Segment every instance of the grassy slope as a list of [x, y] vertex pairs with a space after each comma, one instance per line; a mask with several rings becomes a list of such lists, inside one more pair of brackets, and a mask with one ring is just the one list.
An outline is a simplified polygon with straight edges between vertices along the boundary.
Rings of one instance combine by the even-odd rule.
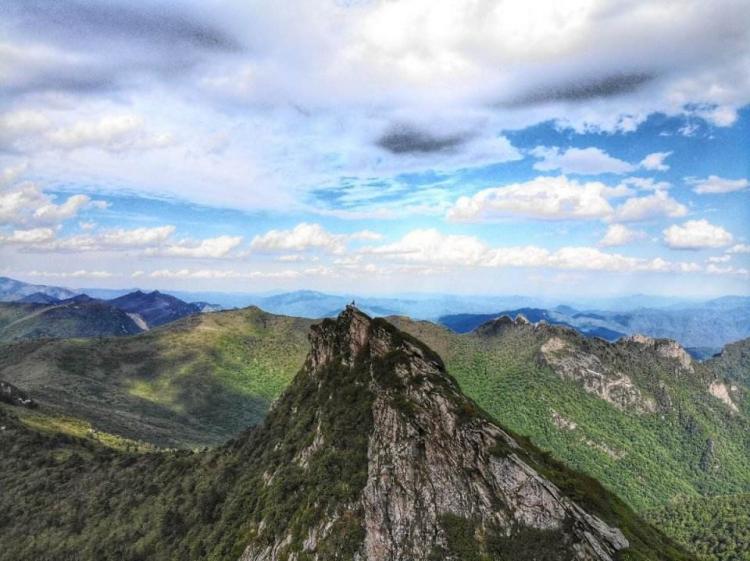
[[40, 412], [54, 416], [75, 417], [92, 424], [98, 430], [163, 446], [196, 446], [220, 443], [263, 418], [270, 402], [278, 396], [301, 364], [308, 347], [306, 336], [310, 321], [267, 314], [254, 307], [241, 310], [191, 316], [168, 326], [132, 337], [77, 340], [50, 340], [17, 343], [3, 347], [0, 353], [0, 377], [28, 391], [40, 404]]

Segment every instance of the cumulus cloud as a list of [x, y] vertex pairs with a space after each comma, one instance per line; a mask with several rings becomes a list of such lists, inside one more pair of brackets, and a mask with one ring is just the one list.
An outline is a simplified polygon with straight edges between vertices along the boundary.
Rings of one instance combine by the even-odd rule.
[[[659, 191], [671, 188], [671, 184], [666, 181], [657, 181], [650, 177], [629, 177], [622, 180], [620, 184], [620, 188], [628, 188], [633, 187], [639, 190], [648, 191]], [[632, 195], [632, 191], [627, 193]]]
[[0, 225], [51, 225], [58, 224], [74, 217], [82, 210], [89, 207], [106, 208], [106, 203], [102, 201], [94, 201], [89, 196], [80, 194], [70, 196], [61, 203], [57, 203], [36, 184], [25, 182], [10, 188], [0, 191]]
[[646, 236], [643, 232], [631, 229], [621, 224], [610, 224], [603, 238], [600, 240], [599, 245], [607, 247], [611, 247], [627, 245], [633, 242], [644, 238]]
[[168, 245], [159, 249], [149, 250], [146, 254], [172, 257], [203, 258], [222, 258], [228, 256], [232, 250], [236, 248], [243, 242], [243, 236], [218, 236], [220, 237], [206, 239], [195, 242], [189, 240], [183, 241], [177, 244]]
[[319, 224], [305, 223], [300, 223], [290, 230], [272, 230], [264, 234], [255, 236], [250, 244], [251, 250], [263, 253], [298, 251], [319, 250], [330, 253], [342, 253], [345, 249], [348, 242], [352, 240], [375, 240], [381, 238], [380, 234], [366, 230], [347, 234], [334, 234], [328, 231]]
[[711, 175], [704, 179], [694, 178], [686, 178], [686, 183], [692, 186], [695, 193], [700, 194], [722, 194], [744, 190], [750, 186], [750, 181], [744, 178], [736, 179], [726, 179], [715, 175]]
[[665, 163], [665, 159], [671, 155], [671, 150], [666, 152], [656, 152], [648, 155], [640, 162], [640, 166], [646, 170], [659, 171], [667, 171], [671, 167]]
[[453, 221], [473, 221], [490, 220], [513, 216], [520, 216], [546, 220], [585, 219], [600, 219], [610, 216], [613, 210], [607, 199], [607, 186], [599, 182], [580, 183], [564, 176], [554, 177], [541, 176], [525, 183], [516, 183], [503, 187], [485, 189], [470, 197], [460, 197], [448, 211], [447, 218]]
[[678, 263], [670, 263], [660, 260], [646, 260], [605, 253], [594, 248], [582, 247], [568, 247], [553, 251], [534, 245], [492, 248], [474, 236], [456, 235], [446, 235], [434, 229], [411, 231], [400, 240], [391, 244], [365, 249], [366, 254], [374, 254], [398, 262], [419, 265], [419, 274], [429, 274], [444, 273], [455, 267], [488, 268], [543, 268], [588, 271], [609, 271], [614, 272], [695, 270], [692, 264], [688, 267]]
[[646, 259], [605, 252], [593, 247], [564, 247], [553, 251], [537, 246], [501, 247], [493, 248], [473, 236], [447, 235], [435, 229], [421, 229], [409, 232], [397, 242], [362, 249], [363, 254], [376, 254], [397, 261], [444, 267], [448, 266], [471, 267], [519, 267], [590, 271], [625, 272], [695, 272], [701, 270], [700, 265], [688, 262], [670, 262], [660, 258]]
[[684, 249], [693, 250], [724, 247], [730, 245], [733, 240], [733, 235], [720, 226], [712, 225], [706, 219], [688, 221], [681, 225], [673, 225], [663, 231], [665, 244], [669, 247], [675, 249]]
[[480, 265], [487, 255], [488, 247], [477, 239], [471, 236], [453, 235], [445, 235], [434, 229], [423, 229], [410, 232], [397, 242], [366, 249], [366, 253], [394, 256], [404, 261], [426, 262], [447, 265]]
[[728, 254], [724, 254], [726, 255], [717, 256], [713, 256], [709, 257], [707, 261], [710, 263], [724, 263], [728, 262], [732, 259], [732, 255]]
[[620, 222], [628, 222], [641, 221], [661, 217], [668, 217], [673, 218], [685, 216], [688, 212], [688, 208], [674, 199], [665, 190], [657, 190], [654, 194], [646, 196], [630, 198], [618, 207], [612, 218], [614, 220]]
[[629, 163], [611, 156], [600, 148], [592, 147], [582, 149], [578, 148], [572, 148], [562, 151], [557, 147], [550, 147], [539, 146], [531, 150], [531, 155], [542, 159], [533, 165], [534, 169], [541, 171], [550, 171], [559, 170], [565, 174], [569, 173], [591, 175], [607, 173], [621, 174], [633, 171], [637, 168]]
[[750, 270], [742, 267], [724, 266], [711, 263], [706, 267], [706, 271], [708, 274], [721, 275], [726, 275], [746, 277], [750, 277]]
[[51, 228], [32, 228], [34, 229], [18, 230], [13, 230], [10, 235], [4, 235], [0, 234], [0, 244], [19, 244], [23, 245], [30, 244], [41, 244], [49, 242], [55, 239], [55, 230]]
[[741, 254], [750, 253], [750, 244], [736, 244], [727, 250], [727, 254]]
[[69, 151], [86, 148], [93, 148], [115, 153], [132, 150], [139, 151], [159, 149], [173, 145], [175, 141], [171, 134], [163, 132], [156, 132], [147, 127], [142, 116], [129, 113], [120, 113], [72, 118], [58, 111], [19, 110], [0, 117], [0, 148], [34, 155], [40, 151]]

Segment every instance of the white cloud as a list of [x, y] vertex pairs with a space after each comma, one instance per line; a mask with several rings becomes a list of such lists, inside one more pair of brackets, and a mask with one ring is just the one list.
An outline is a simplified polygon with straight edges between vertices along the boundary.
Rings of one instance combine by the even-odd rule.
[[706, 268], [706, 272], [710, 274], [719, 275], [728, 275], [735, 276], [750, 277], [750, 271], [746, 268], [738, 268], [731, 266], [722, 266], [714, 264], [709, 264]]
[[717, 256], [713, 256], [709, 257], [707, 261], [710, 263], [725, 263], [729, 262], [732, 258], [732, 256], [728, 254], [724, 254], [726, 255]]
[[24, 276], [35, 277], [58, 279], [73, 278], [81, 278], [104, 279], [115, 276], [112, 272], [99, 270], [92, 271], [86, 270], [78, 270], [70, 272], [62, 272], [58, 271], [52, 272], [34, 270], [29, 272], [24, 273]]
[[732, 243], [733, 237], [728, 231], [721, 227], [710, 224], [706, 219], [688, 221], [681, 225], [673, 225], [663, 231], [665, 244], [669, 247], [675, 249], [688, 249], [692, 250], [723, 247]]
[[271, 271], [258, 271], [242, 272], [234, 270], [216, 269], [178, 269], [174, 270], [166, 269], [152, 271], [147, 273], [143, 271], [136, 271], [138, 277], [146, 277], [158, 279], [263, 279], [291, 279], [299, 277], [301, 273], [295, 270]]
[[704, 179], [694, 178], [686, 178], [686, 183], [693, 186], [693, 191], [698, 194], [723, 194], [743, 190], [750, 186], [750, 181], [744, 178], [738, 179], [726, 179], [715, 175], [711, 175]]
[[502, 187], [485, 189], [470, 197], [460, 197], [447, 214], [448, 219], [455, 221], [473, 221], [490, 220], [512, 216], [521, 216], [546, 220], [585, 219], [595, 219], [606, 218], [614, 212], [607, 199], [607, 187], [599, 182], [580, 183], [564, 176], [554, 177], [543, 176], [524, 183], [517, 183]]
[[89, 196], [80, 194], [70, 196], [61, 203], [55, 203], [50, 196], [44, 193], [40, 187], [33, 183], [25, 182], [13, 187], [0, 191], [0, 225], [8, 224], [15, 225], [53, 225], [58, 224], [74, 217], [82, 210], [89, 207], [106, 208], [106, 203], [102, 201], [93, 201]]
[[640, 163], [641, 167], [648, 170], [659, 171], [666, 171], [670, 169], [670, 166], [664, 163], [665, 159], [672, 154], [671, 150], [666, 152], [657, 152], [647, 155]]
[[630, 172], [635, 170], [635, 166], [611, 156], [599, 148], [591, 147], [582, 149], [573, 147], [561, 152], [558, 147], [550, 147], [539, 146], [531, 150], [531, 154], [543, 160], [533, 164], [534, 169], [541, 171], [550, 171], [559, 170], [564, 174], [568, 173], [593, 175], [607, 173], [621, 174]]
[[[311, 191], [338, 184], [342, 177], [389, 179], [401, 171], [441, 170], [446, 172], [517, 159], [518, 153], [500, 133], [551, 120], [579, 131], [631, 131], [656, 111], [730, 126], [750, 99], [750, 83], [745, 79], [750, 40], [742, 24], [750, 15], [747, 3], [733, 0], [711, 2], [661, 3], [633, 0], [624, 11], [607, 2], [534, 0], [523, 10], [513, 0], [437, 3], [421, 0], [394, 2], [324, 2], [303, 0], [281, 7], [229, 0], [197, 18], [218, 28], [239, 49], [165, 46], [164, 33], [151, 44], [146, 33], [109, 33], [91, 17], [72, 26], [41, 10], [37, 18], [9, 17], [0, 46], [0, 71], [7, 86], [9, 114], [0, 124], [1, 147], [31, 153], [48, 175], [62, 181], [78, 180], [83, 169], [87, 180], [113, 190], [122, 187], [178, 196], [200, 203], [230, 204], [245, 209], [287, 209]], [[147, 21], [184, 22], [190, 6], [155, 14], [142, 2], [131, 9]], [[383, 143], [388, 132], [406, 126], [414, 130], [406, 143]], [[99, 18], [109, 26], [119, 26], [118, 18]], [[11, 0], [9, 5], [22, 10], [21, 0]], [[66, 12], [75, 20], [77, 3]], [[556, 154], [571, 159], [575, 151]]]
[[87, 147], [92, 147], [117, 152], [125, 150], [139, 150], [161, 148], [171, 145], [174, 141], [170, 134], [162, 133], [152, 133], [146, 130], [142, 118], [134, 115], [107, 115], [92, 121], [80, 121], [64, 126], [50, 130], [44, 134], [44, 140], [47, 147], [70, 150]]
[[3, 168], [0, 172], [0, 188], [15, 183], [16, 180], [20, 178], [20, 177], [26, 169], [27, 165], [25, 162], [23, 162], [16, 165]]
[[146, 127], [143, 117], [133, 114], [102, 114], [71, 119], [64, 113], [60, 112], [22, 109], [0, 116], [0, 147], [5, 146], [15, 151], [36, 155], [41, 151], [49, 150], [66, 151], [88, 148], [93, 148], [116, 153], [131, 150], [137, 151], [158, 149], [173, 145], [175, 141], [171, 134], [160, 132], [155, 132]]
[[205, 258], [222, 258], [227, 256], [230, 252], [241, 244], [243, 240], [243, 236], [218, 236], [220, 237], [204, 239], [198, 242], [184, 241], [178, 244], [169, 245], [161, 249], [154, 250], [148, 254], [172, 257]]
[[590, 271], [627, 272], [693, 272], [701, 270], [700, 265], [688, 262], [669, 262], [660, 258], [646, 259], [604, 252], [593, 247], [564, 247], [554, 251], [534, 246], [505, 247], [493, 248], [473, 236], [447, 235], [433, 229], [411, 231], [397, 242], [363, 249], [362, 254], [375, 254], [394, 261], [441, 267], [522, 267]]
[[656, 181], [652, 178], [648, 177], [630, 177], [623, 180], [620, 185], [626, 187], [634, 187], [640, 190], [649, 191], [657, 191], [666, 190], [671, 188], [671, 184], [666, 181]]
[[470, 236], [454, 235], [445, 235], [434, 229], [412, 230], [397, 242], [366, 249], [367, 253], [395, 256], [400, 260], [414, 262], [426, 262], [447, 265], [481, 265], [488, 254], [488, 247], [476, 238]]
[[664, 216], [672, 218], [685, 216], [688, 212], [688, 208], [671, 197], [663, 190], [657, 190], [654, 194], [642, 197], [630, 198], [617, 208], [612, 219], [619, 222], [625, 222], [640, 221]]
[[255, 236], [250, 244], [251, 250], [259, 252], [279, 252], [319, 250], [331, 253], [343, 253], [349, 240], [375, 240], [380, 239], [381, 235], [367, 230], [346, 234], [334, 234], [329, 232], [319, 224], [301, 223], [290, 230], [272, 230], [264, 234]]
[[55, 237], [55, 230], [48, 228], [33, 228], [35, 229], [19, 230], [15, 230], [8, 236], [4, 236], [0, 233], [0, 244], [38, 244], [52, 241]]
[[600, 240], [599, 245], [607, 247], [621, 246], [629, 244], [636, 240], [643, 239], [646, 235], [642, 232], [631, 229], [621, 224], [610, 224], [604, 237]]
[[738, 244], [733, 246], [726, 251], [729, 254], [741, 254], [750, 253], [750, 244]]
[[102, 231], [96, 238], [96, 245], [108, 248], [127, 248], [144, 247], [165, 242], [175, 231], [175, 226], [170, 225], [155, 227], [146, 227], [131, 229], [115, 229]]

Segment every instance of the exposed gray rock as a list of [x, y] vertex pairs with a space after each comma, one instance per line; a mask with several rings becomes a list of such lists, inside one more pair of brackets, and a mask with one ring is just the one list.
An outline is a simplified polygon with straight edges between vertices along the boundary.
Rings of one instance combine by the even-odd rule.
[[585, 390], [607, 401], [622, 410], [631, 410], [642, 413], [656, 411], [656, 403], [654, 399], [643, 394], [627, 374], [613, 369], [592, 353], [585, 352], [567, 343], [562, 337], [552, 336], [541, 347], [541, 356], [543, 361], [551, 367], [553, 371], [562, 378], [579, 382]]
[[[523, 449], [506, 431], [486, 419], [471, 401], [462, 394], [454, 380], [446, 374], [441, 360], [420, 344], [409, 339], [381, 320], [372, 320], [350, 306], [336, 321], [315, 326], [311, 339], [312, 347], [303, 374], [314, 377], [325, 376], [325, 366], [333, 361], [349, 367], [363, 364], [370, 369], [370, 389], [374, 397], [372, 408], [373, 423], [367, 450], [368, 479], [356, 504], [342, 505], [338, 512], [308, 528], [302, 547], [306, 555], [320, 560], [317, 549], [340, 515], [358, 513], [364, 528], [364, 540], [354, 559], [365, 561], [427, 561], [437, 554], [448, 561], [452, 558], [445, 520], [447, 516], [458, 517], [476, 526], [478, 535], [497, 535], [512, 541], [517, 532], [532, 530], [559, 532], [559, 547], [568, 552], [566, 558], [588, 561], [612, 561], [618, 552], [629, 545], [621, 530], [611, 527], [567, 498], [554, 484], [540, 475], [524, 458]], [[289, 550], [291, 537], [287, 535], [270, 544], [250, 543], [240, 561], [275, 561], [298, 559], [300, 551]], [[312, 440], [314, 446], [324, 446], [324, 439], [316, 435]], [[307, 447], [296, 458], [301, 459], [310, 451]], [[382, 372], [383, 364], [391, 365], [389, 372]]]

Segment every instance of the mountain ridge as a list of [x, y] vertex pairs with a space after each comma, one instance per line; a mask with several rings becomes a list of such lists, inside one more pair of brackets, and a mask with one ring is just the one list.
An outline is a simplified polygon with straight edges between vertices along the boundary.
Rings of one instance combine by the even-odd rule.
[[[0, 409], [0, 443], [11, 452], [0, 456], [0, 482], [6, 491], [0, 497], [1, 560], [25, 561], [45, 556], [58, 558], [142, 560], [195, 559], [258, 561], [304, 560], [419, 561], [472, 561], [481, 559], [623, 561], [691, 559], [682, 550], [631, 512], [623, 503], [592, 480], [569, 470], [495, 423], [463, 393], [430, 347], [386, 322], [348, 308], [337, 320], [326, 320], [312, 328], [310, 351], [304, 364], [263, 423], [215, 450], [138, 455], [112, 452], [90, 442], [33, 434]], [[28, 481], [44, 481], [47, 487], [29, 486]], [[54, 513], [43, 507], [54, 499]]]

